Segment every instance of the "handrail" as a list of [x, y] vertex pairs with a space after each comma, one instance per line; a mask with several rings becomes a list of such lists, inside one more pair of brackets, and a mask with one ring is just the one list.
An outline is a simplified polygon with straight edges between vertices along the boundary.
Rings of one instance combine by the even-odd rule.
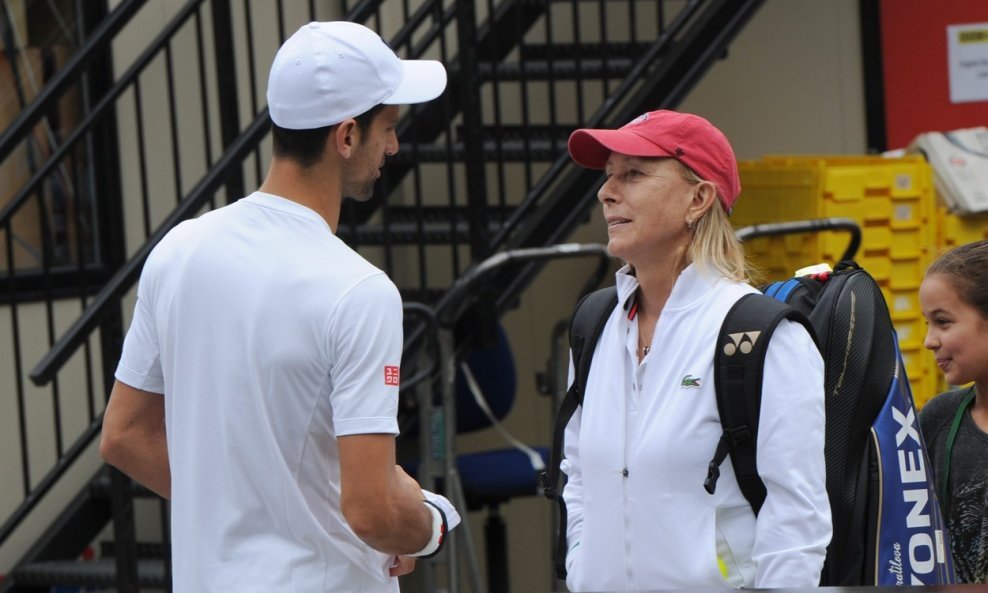
[[[407, 379], [403, 379], [400, 388], [403, 391], [416, 387], [420, 383], [432, 377], [439, 365], [438, 356], [438, 345], [435, 338], [438, 333], [438, 325], [434, 309], [426, 304], [418, 302], [403, 302], [403, 312], [406, 319], [410, 317], [417, 318], [425, 327], [426, 332], [425, 339], [433, 341], [429, 345], [432, 351], [432, 356], [428, 357], [429, 364]], [[406, 353], [422, 334], [414, 333], [405, 339], [403, 349]]]
[[149, 45], [103, 97], [71, 134], [35, 173], [19, 192], [0, 209], [0, 227], [6, 224], [37, 189], [41, 183], [62, 158], [89, 130], [92, 126], [127, 88], [130, 84], [144, 69], [174, 34], [203, 2], [203, 0], [191, 0]]
[[17, 118], [0, 136], [0, 163], [6, 158], [63, 94], [66, 88], [80, 76], [85, 66], [94, 59], [99, 52], [103, 51], [116, 35], [146, 2], [146, 0], [122, 0], [89, 36], [85, 42], [42, 90], [40, 94], [21, 112]]
[[[203, 180], [198, 184], [172, 213], [104, 286], [79, 317], [33, 368], [29, 376], [35, 385], [42, 386], [48, 383], [105, 316], [108, 308], [128, 290], [138, 278], [142, 266], [153, 248], [173, 226], [197, 212], [233, 166], [254, 148], [266, 132], [269, 120], [266, 106]], [[83, 123], [88, 124], [101, 115], [108, 104], [123, 92], [124, 88], [154, 56], [163, 44], [185, 21], [200, 4], [200, 0], [191, 2], [179, 13], [103, 99]], [[0, 225], [13, 215], [18, 206], [27, 199], [61, 156], [80, 138], [85, 126], [81, 125], [6, 207], [0, 209]], [[400, 45], [411, 37], [412, 29], [405, 25], [392, 43]], [[427, 16], [428, 11], [419, 10], [414, 17], [418, 23]], [[366, 0], [357, 9], [380, 2], [380, 0]], [[360, 16], [358, 10], [353, 10], [351, 16]], [[440, 1], [431, 0], [429, 7]]]
[[0, 547], [58, 481], [60, 477], [64, 474], [83, 453], [96, 435], [100, 433], [102, 425], [102, 417], [98, 417], [85, 430], [73, 444], [56, 462], [54, 467], [32, 488], [30, 493], [5, 522], [0, 527]]
[[850, 236], [848, 245], [841, 256], [840, 261], [853, 259], [861, 245], [862, 235], [860, 226], [854, 219], [834, 217], [830, 218], [814, 219], [753, 225], [740, 228], [736, 232], [737, 239], [744, 241], [760, 237], [771, 236], [779, 236], [788, 234], [813, 233], [830, 230], [835, 231], [846, 231]]
[[511, 263], [553, 259], [568, 257], [597, 256], [606, 261], [610, 256], [605, 246], [598, 244], [567, 243], [543, 247], [515, 249], [494, 254], [469, 269], [457, 279], [438, 304], [436, 308], [438, 321], [441, 326], [448, 326], [456, 322], [472, 294], [471, 292], [479, 282], [485, 279], [492, 273]]
[[211, 170], [192, 190], [137, 251], [113, 276], [88, 305], [80, 316], [42, 358], [32, 370], [29, 376], [35, 385], [42, 386], [50, 382], [56, 373], [95, 328], [105, 315], [109, 306], [122, 296], [137, 279], [144, 262], [154, 247], [176, 224], [193, 216], [206, 202], [210, 196], [221, 187], [230, 169], [239, 165], [243, 158], [253, 150], [260, 139], [268, 132], [267, 108], [235, 141]]

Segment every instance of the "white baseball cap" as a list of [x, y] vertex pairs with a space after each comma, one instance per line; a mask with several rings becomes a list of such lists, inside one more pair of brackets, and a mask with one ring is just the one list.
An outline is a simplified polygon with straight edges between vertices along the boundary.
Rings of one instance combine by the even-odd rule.
[[401, 60], [376, 32], [360, 24], [343, 21], [328, 22], [312, 22], [303, 26], [280, 47], [270, 68], [267, 96], [270, 117], [277, 126], [288, 129], [311, 129], [332, 125], [364, 113], [380, 104], [394, 105], [420, 103], [436, 98], [445, 90], [447, 78], [445, 69], [440, 62], [431, 60]]

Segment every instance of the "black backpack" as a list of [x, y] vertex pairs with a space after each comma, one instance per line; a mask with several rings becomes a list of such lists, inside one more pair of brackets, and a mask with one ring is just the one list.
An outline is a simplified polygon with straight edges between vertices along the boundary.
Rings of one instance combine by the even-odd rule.
[[[730, 454], [738, 484], [757, 516], [766, 491], [757, 471], [755, 450], [761, 397], [761, 372], [771, 334], [782, 319], [791, 319], [807, 326], [822, 353], [825, 362], [827, 488], [832, 512], [833, 532], [820, 583], [832, 586], [916, 584], [949, 584], [955, 582], [948, 541], [936, 497], [925, 448], [915, 420], [915, 411], [896, 337], [882, 292], [872, 277], [853, 262], [841, 262], [833, 273], [796, 278], [764, 287], [765, 295], [745, 295], [729, 312], [720, 331], [715, 357], [715, 380], [719, 411], [724, 430], [709, 466], [704, 488], [714, 493], [722, 461]], [[581, 401], [597, 339], [617, 301], [614, 287], [594, 291], [580, 302], [570, 322], [570, 343], [576, 374], [557, 415], [550, 466], [543, 476], [543, 494], [559, 503], [561, 517], [554, 562], [557, 576], [565, 579], [566, 511], [558, 486], [564, 429]], [[746, 339], [754, 331], [762, 332], [756, 340]]]

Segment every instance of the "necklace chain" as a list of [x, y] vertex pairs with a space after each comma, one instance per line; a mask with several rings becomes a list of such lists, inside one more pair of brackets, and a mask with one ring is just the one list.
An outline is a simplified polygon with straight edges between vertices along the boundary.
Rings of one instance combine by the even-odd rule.
[[639, 331], [639, 338], [640, 346], [642, 353], [642, 358], [649, 353], [651, 346], [650, 341], [648, 342], [645, 341], [643, 332]]
[[[632, 309], [632, 316], [629, 318], [638, 318], [639, 338], [639, 343], [642, 354], [641, 357], [642, 358], [649, 354], [651, 347], [651, 339], [646, 341], [643, 330], [646, 327], [641, 323], [644, 317], [639, 307], [639, 305], [636, 294], [636, 299]], [[655, 326], [652, 326], [653, 338]]]

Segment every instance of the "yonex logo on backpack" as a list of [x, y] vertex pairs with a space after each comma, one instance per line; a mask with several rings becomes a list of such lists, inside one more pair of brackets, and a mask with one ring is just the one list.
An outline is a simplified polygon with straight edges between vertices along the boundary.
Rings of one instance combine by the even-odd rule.
[[739, 351], [743, 354], [750, 354], [762, 331], [748, 331], [729, 334], [730, 341], [724, 345], [724, 353], [728, 356], [732, 356]]
[[896, 433], [896, 445], [900, 447], [906, 438], [911, 438], [917, 443], [921, 443], [915, 420], [915, 415], [914, 411], [911, 407], [905, 415], [898, 408], [892, 408], [892, 414], [893, 418], [900, 427]]

